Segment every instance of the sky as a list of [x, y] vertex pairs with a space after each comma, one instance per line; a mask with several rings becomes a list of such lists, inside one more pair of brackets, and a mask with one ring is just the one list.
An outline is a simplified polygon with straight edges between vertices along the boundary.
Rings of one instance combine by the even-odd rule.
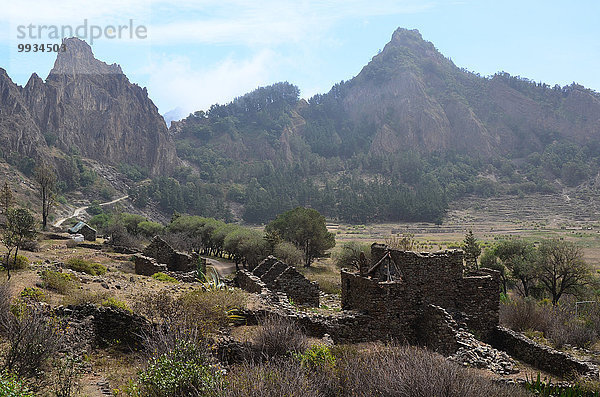
[[[146, 33], [130, 38], [125, 28], [121, 38], [97, 37], [91, 45], [96, 58], [110, 64], [119, 63], [130, 81], [148, 88], [149, 95], [163, 115], [168, 112], [178, 118], [216, 103], [225, 103], [258, 87], [281, 81], [288, 81], [299, 86], [303, 98], [328, 91], [334, 83], [354, 77], [390, 39], [393, 31], [399, 27], [419, 30], [425, 40], [430, 41], [457, 65], [485, 76], [502, 71], [550, 84], [566, 85], [575, 82], [600, 92], [600, 23], [600, 2], [593, 0], [522, 0], [518, 1], [456, 0], [443, 1], [413, 0], [177, 0], [60, 0], [0, 0], [0, 65], [17, 84], [24, 85], [34, 71], [44, 79], [52, 67], [56, 54], [45, 52], [18, 52], [19, 44], [60, 43], [60, 39], [50, 38], [48, 27], [38, 39], [36, 29], [41, 26], [78, 27], [87, 24], [88, 28], [79, 30], [89, 43], [92, 24], [104, 31], [111, 26], [128, 25], [145, 28]], [[33, 35], [20, 35], [24, 27], [34, 25]]]

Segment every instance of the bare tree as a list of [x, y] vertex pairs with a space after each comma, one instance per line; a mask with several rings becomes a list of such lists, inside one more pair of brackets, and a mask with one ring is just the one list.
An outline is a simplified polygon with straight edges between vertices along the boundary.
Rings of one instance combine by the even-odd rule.
[[553, 306], [557, 304], [561, 296], [565, 293], [575, 293], [582, 286], [588, 283], [591, 272], [590, 266], [584, 261], [582, 249], [574, 243], [555, 239], [543, 241], [540, 246], [536, 272], [539, 280], [552, 297]]
[[54, 204], [55, 196], [55, 191], [54, 193], [57, 178], [56, 175], [52, 169], [48, 164], [43, 164], [35, 168], [34, 173], [34, 178], [38, 185], [39, 192], [42, 203], [42, 226], [43, 230], [46, 230], [48, 217], [50, 209]]

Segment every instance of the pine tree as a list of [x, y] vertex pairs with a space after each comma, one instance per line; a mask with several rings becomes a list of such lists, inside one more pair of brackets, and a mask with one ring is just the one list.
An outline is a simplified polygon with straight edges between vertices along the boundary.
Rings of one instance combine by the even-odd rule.
[[463, 249], [465, 253], [465, 259], [467, 268], [471, 269], [475, 269], [478, 267], [477, 260], [481, 253], [481, 248], [477, 240], [474, 236], [472, 230], [469, 230], [465, 237], [463, 241]]

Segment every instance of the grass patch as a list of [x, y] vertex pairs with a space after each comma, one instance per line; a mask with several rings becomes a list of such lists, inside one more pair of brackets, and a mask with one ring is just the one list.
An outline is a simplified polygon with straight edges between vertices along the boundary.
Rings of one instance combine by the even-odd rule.
[[162, 272], [158, 272], [154, 274], [150, 277], [152, 278], [159, 281], [164, 282], [178, 283], [178, 280]]
[[106, 266], [86, 260], [80, 257], [74, 257], [67, 260], [66, 265], [69, 269], [76, 271], [81, 272], [94, 276], [102, 275], [107, 272]]

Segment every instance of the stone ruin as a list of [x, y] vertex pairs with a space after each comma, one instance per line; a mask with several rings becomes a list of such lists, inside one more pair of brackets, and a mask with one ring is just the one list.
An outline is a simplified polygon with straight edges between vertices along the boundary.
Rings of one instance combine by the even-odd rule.
[[[385, 340], [391, 338], [402, 339], [412, 343], [417, 343], [430, 338], [427, 334], [432, 327], [428, 320], [436, 311], [443, 310], [460, 323], [464, 323], [470, 331], [485, 340], [489, 338], [499, 323], [499, 292], [500, 281], [498, 272], [490, 269], [481, 269], [476, 272], [463, 273], [463, 252], [459, 250], [450, 250], [432, 253], [421, 253], [391, 249], [379, 243], [371, 246], [373, 263], [361, 263], [359, 271], [341, 270], [342, 296], [342, 309], [360, 311], [373, 319], [370, 327], [376, 339]], [[439, 338], [436, 333], [432, 338]], [[448, 347], [441, 350], [452, 350]]]
[[247, 270], [239, 270], [236, 275], [236, 284], [240, 287], [250, 292], [261, 293], [266, 293], [270, 290], [277, 292], [283, 293], [296, 304], [303, 306], [319, 307], [319, 300], [320, 292], [318, 284], [307, 279], [292, 266], [290, 266], [272, 256], [270, 256], [265, 259], [251, 272]]
[[199, 270], [204, 274], [206, 271], [206, 261], [200, 258], [197, 254], [191, 255], [177, 251], [173, 248], [159, 236], [155, 236], [150, 243], [141, 254], [135, 254], [135, 273], [141, 275], [150, 276], [158, 272], [167, 273], [178, 279], [184, 279], [181, 281], [189, 281], [186, 275], [191, 273], [195, 274], [190, 278], [194, 279], [196, 271]]
[[269, 289], [287, 285], [277, 281], [286, 271], [287, 267], [275, 258], [268, 258], [251, 272], [244, 270], [238, 272], [236, 278], [237, 285], [251, 292], [260, 293], [268, 306], [259, 313], [254, 313], [253, 321], [257, 323], [267, 314], [285, 316], [295, 321], [310, 337], [321, 337], [327, 335], [336, 343], [352, 343], [393, 340], [428, 347], [463, 365], [488, 369], [500, 374], [508, 374], [518, 372], [510, 355], [558, 376], [564, 376], [574, 372], [593, 378], [598, 378], [598, 368], [587, 362], [580, 361], [569, 355], [538, 344], [523, 335], [499, 326], [499, 302], [500, 280], [498, 271], [488, 269], [465, 271], [462, 250], [449, 250], [431, 253], [420, 253], [393, 249], [381, 244], [373, 244], [371, 248], [372, 263], [362, 260], [358, 270], [341, 269], [342, 292], [341, 297], [342, 312], [325, 315], [298, 311]]

